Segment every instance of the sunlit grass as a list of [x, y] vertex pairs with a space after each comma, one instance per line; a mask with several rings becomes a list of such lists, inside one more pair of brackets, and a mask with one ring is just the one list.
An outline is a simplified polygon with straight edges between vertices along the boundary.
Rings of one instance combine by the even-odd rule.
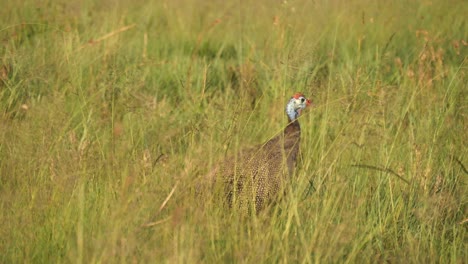
[[[229, 4], [198, 1], [171, 1], [160, 3], [95, 1], [7, 2], [0, 10], [0, 221], [0, 263], [31, 262], [166, 262], [199, 263], [241, 262], [256, 263], [299, 262], [358, 262], [463, 263], [467, 261], [466, 151], [467, 141], [467, 33], [465, 14], [468, 7], [463, 1], [380, 2], [362, 0], [346, 2], [334, 1], [243, 1]], [[197, 193], [199, 183], [216, 162], [244, 147], [262, 143], [280, 133], [287, 121], [283, 107], [292, 94], [302, 90], [315, 104], [300, 119], [302, 130], [301, 155], [295, 175], [289, 182], [285, 198], [260, 214], [248, 217], [225, 209], [216, 191]]]

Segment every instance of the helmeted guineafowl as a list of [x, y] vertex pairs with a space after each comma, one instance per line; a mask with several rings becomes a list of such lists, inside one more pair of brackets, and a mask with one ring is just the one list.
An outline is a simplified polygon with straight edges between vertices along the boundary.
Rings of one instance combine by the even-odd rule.
[[296, 162], [299, 151], [300, 135], [300, 126], [297, 119], [300, 115], [302, 110], [310, 105], [310, 101], [301, 93], [295, 93], [286, 105], [286, 112], [289, 122], [283, 132], [265, 143], [250, 149], [243, 150], [233, 156], [229, 157], [224, 161], [214, 168], [209, 177], [213, 183], [221, 183], [227, 202], [231, 206], [238, 206], [248, 210], [253, 209], [257, 212], [261, 210], [271, 201], [278, 197], [279, 193], [283, 192], [283, 182], [286, 175], [292, 175]]

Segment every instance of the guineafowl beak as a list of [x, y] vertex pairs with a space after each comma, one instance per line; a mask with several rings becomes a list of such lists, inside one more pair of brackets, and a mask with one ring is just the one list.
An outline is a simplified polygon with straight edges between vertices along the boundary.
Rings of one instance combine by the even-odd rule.
[[301, 109], [301, 108], [297, 110], [298, 115], [301, 115], [303, 109], [305, 109], [305, 108], [310, 106], [311, 105], [311, 101], [308, 99], [306, 99], [305, 103], [305, 107]]

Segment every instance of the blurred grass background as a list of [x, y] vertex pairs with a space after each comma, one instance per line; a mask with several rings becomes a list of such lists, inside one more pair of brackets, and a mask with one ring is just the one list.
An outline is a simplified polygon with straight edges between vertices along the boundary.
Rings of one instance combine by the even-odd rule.
[[[267, 263], [290, 262], [313, 263], [345, 262], [358, 263], [406, 262], [413, 263], [467, 263], [467, 252], [467, 87], [468, 5], [466, 1], [292, 1], [111, 1], [27, 1], [6, 1], [0, 10], [0, 209], [0, 263], [119, 262], [219, 263], [225, 262]], [[269, 211], [247, 218], [225, 210], [216, 201], [216, 197], [207, 198], [194, 195], [194, 187], [217, 161], [240, 148], [263, 142], [279, 133], [287, 122], [283, 106], [295, 91], [303, 91], [315, 103], [300, 120], [302, 126], [301, 157], [287, 196]]]

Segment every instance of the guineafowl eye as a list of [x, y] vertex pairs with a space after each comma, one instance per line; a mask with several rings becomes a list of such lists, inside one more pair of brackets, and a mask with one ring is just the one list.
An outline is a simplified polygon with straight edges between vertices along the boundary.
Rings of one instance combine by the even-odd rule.
[[303, 97], [301, 99], [301, 103], [304, 103], [306, 99]]

